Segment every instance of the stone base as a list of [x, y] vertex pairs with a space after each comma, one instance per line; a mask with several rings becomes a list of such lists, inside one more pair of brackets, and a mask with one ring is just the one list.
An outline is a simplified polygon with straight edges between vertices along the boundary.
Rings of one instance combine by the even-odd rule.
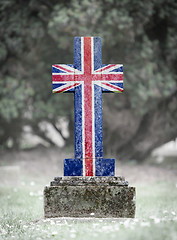
[[57, 177], [52, 181], [50, 186], [46, 186], [44, 190], [44, 214], [46, 218], [63, 217], [82, 217], [123, 218], [133, 218], [135, 215], [135, 187], [128, 187], [128, 182], [122, 177]]

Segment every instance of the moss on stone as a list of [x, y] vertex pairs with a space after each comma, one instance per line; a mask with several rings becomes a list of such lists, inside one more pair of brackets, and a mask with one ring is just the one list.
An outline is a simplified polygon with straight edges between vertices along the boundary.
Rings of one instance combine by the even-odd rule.
[[[126, 218], [135, 216], [135, 188], [124, 185], [109, 185], [110, 181], [109, 176], [106, 182], [106, 178], [103, 179], [104, 184], [101, 184], [101, 180], [98, 181], [92, 178], [86, 180], [81, 178], [79, 180], [87, 183], [84, 185], [73, 185], [73, 181], [74, 182], [79, 179], [71, 179], [71, 181], [62, 179], [62, 184], [57, 186], [45, 187], [44, 192], [44, 209], [45, 217], [126, 217]], [[116, 181], [120, 181], [120, 178], [114, 179], [112, 180]], [[94, 213], [94, 216], [89, 214]], [[92, 184], [89, 183], [90, 180]]]

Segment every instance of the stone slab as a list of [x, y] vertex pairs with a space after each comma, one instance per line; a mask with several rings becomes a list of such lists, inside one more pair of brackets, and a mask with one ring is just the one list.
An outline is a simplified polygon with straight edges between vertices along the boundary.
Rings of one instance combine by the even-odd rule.
[[55, 178], [55, 180], [51, 182], [51, 186], [46, 186], [44, 190], [44, 214], [46, 218], [65, 217], [79, 217], [112, 218], [133, 218], [135, 215], [135, 187], [129, 187], [127, 181], [125, 181], [123, 177], [63, 177], [61, 178]]
[[65, 176], [63, 177], [55, 177], [53, 181], [49, 184], [52, 186], [76, 186], [99, 185], [114, 186], [118, 185], [119, 186], [128, 186], [128, 181], [125, 181], [125, 178], [123, 177], [110, 176], [109, 178], [107, 177], [78, 177], [80, 176], [75, 177]]

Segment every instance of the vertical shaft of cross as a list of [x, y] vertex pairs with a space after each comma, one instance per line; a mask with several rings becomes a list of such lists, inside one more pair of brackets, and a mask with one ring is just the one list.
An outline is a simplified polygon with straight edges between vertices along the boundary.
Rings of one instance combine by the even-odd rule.
[[74, 37], [74, 65], [70, 64], [56, 64], [52, 66], [53, 93], [72, 92], [74, 93], [75, 129], [75, 159], [64, 159], [64, 176], [114, 176], [115, 172], [115, 159], [103, 159], [103, 142], [102, 119], [102, 92], [123, 92], [123, 64], [102, 64], [101, 49], [101, 37]]
[[[85, 176], [91, 176], [95, 175], [95, 158], [103, 157], [102, 134], [102, 92], [101, 87], [95, 85], [93, 82], [92, 72], [94, 71], [93, 67], [94, 55], [94, 50], [101, 53], [100, 44], [97, 40], [93, 46], [92, 37], [84, 37], [81, 41], [83, 59], [81, 59], [84, 73], [84, 84], [79, 88], [75, 89], [75, 158], [83, 159], [83, 171], [85, 174]], [[78, 54], [77, 49], [74, 49], [74, 59], [78, 58]], [[97, 61], [97, 65], [99, 64], [101, 68], [101, 55]], [[74, 60], [74, 66], [78, 67], [78, 59], [75, 64]], [[80, 141], [78, 140], [82, 138], [82, 146]], [[82, 99], [82, 103], [81, 105], [80, 99]], [[82, 112], [80, 111], [82, 107]], [[77, 43], [74, 44], [77, 45]], [[77, 97], [80, 96], [80, 98]]]
[[[94, 128], [93, 123], [94, 117], [92, 112], [94, 107], [92, 89], [91, 62], [91, 38], [84, 38], [84, 73], [85, 77], [84, 82], [84, 99], [85, 125], [85, 159], [90, 159], [94, 158], [93, 148], [94, 148], [93, 129]], [[90, 163], [90, 167], [93, 168], [93, 165], [92, 167]], [[90, 171], [93, 171], [93, 169], [91, 170], [90, 168]]]
[[93, 114], [94, 110], [94, 105], [92, 89], [92, 83], [91, 70], [92, 72], [91, 66], [92, 68], [91, 61], [92, 63], [91, 54], [91, 38], [84, 38], [84, 73], [85, 77], [84, 82], [84, 107], [85, 117], [84, 115], [85, 121], [84, 119], [85, 125], [85, 172], [86, 176], [93, 176], [94, 174], [94, 170], [93, 168], [95, 164], [94, 163], [95, 154], [94, 153], [94, 148], [95, 144], [94, 137], [94, 118]]

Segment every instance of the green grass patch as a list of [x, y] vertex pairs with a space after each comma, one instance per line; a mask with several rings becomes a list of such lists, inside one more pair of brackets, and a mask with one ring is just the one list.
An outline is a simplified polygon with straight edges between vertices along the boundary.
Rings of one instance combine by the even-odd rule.
[[176, 183], [168, 182], [157, 182], [153, 184], [141, 184], [136, 186], [137, 192], [137, 198], [136, 202], [137, 206], [135, 219], [127, 219], [123, 220], [111, 219], [107, 220], [101, 219], [94, 219], [90, 220], [86, 219], [76, 220], [71, 219], [43, 220], [43, 184], [35, 184], [30, 182], [17, 188], [11, 187], [0, 187], [0, 239], [26, 239], [24, 240], [33, 239], [37, 240], [42, 239], [59, 239], [63, 240], [74, 239], [80, 240], [81, 239], [87, 240], [94, 239], [140, 239], [144, 240], [148, 239], [163, 240], [165, 239], [176, 240], [177, 232], [177, 192]]

